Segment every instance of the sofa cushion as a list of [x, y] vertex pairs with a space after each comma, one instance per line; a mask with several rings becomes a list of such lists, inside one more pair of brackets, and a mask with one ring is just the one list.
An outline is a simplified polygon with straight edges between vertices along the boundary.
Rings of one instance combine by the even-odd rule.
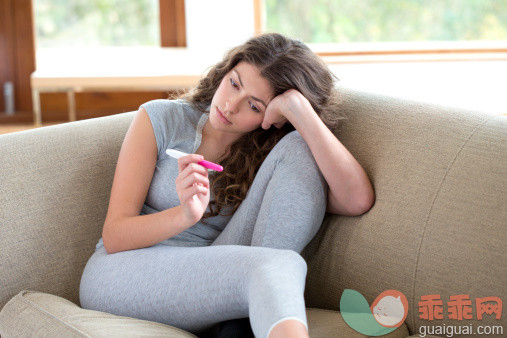
[[[312, 338], [351, 337], [349, 338], [360, 337], [368, 337], [349, 327], [343, 319], [340, 312], [336, 311], [313, 308], [307, 308], [306, 312], [310, 336]], [[388, 338], [396, 338], [407, 337], [409, 334], [408, 328], [404, 322], [398, 329], [388, 334], [381, 336]]]
[[[153, 336], [176, 337], [197, 337], [190, 333], [174, 327], [159, 323], [127, 317], [119, 316], [97, 311], [83, 309], [71, 302], [61, 297], [45, 293], [24, 290], [11, 299], [0, 312], [0, 335], [7, 337], [24, 336], [79, 337], [90, 336], [95, 337], [108, 336]], [[346, 337], [366, 337], [347, 326], [340, 313], [336, 311], [312, 308], [307, 308], [307, 317], [311, 338]], [[383, 337], [390, 338], [405, 337], [410, 333], [404, 323], [400, 328]]]
[[26, 337], [30, 336], [47, 337], [103, 337], [120, 336], [124, 337], [132, 336], [196, 337], [196, 336], [178, 328], [159, 323], [126, 317], [118, 316], [102, 312], [83, 309], [66, 299], [46, 293], [31, 291], [21, 291], [8, 302], [0, 313], [0, 336], [5, 337]]

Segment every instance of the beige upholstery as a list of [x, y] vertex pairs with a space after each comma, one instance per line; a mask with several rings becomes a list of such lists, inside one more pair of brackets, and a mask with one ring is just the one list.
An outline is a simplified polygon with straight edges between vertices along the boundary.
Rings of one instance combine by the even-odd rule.
[[21, 337], [29, 336], [36, 332], [37, 336], [58, 337], [80, 337], [84, 336], [97, 337], [109, 337], [117, 335], [120, 331], [122, 336], [138, 337], [142, 335], [165, 337], [198, 337], [183, 330], [159, 323], [119, 316], [97, 311], [85, 310], [73, 303], [63, 298], [45, 293], [26, 291], [22, 291], [6, 304], [5, 309], [0, 314], [2, 324], [2, 331], [9, 332], [14, 332]]
[[[98, 337], [110, 337], [119, 334], [134, 337], [142, 335], [172, 337], [196, 337], [195, 335], [167, 325], [138, 319], [113, 315], [102, 312], [82, 309], [75, 304], [63, 298], [45, 293], [28, 291], [22, 291], [8, 302], [0, 315], [1, 322], [5, 323], [4, 332], [16, 332], [19, 337], [27, 336], [36, 331], [38, 336], [59, 337], [85, 336]], [[341, 317], [340, 312], [336, 311], [310, 308], [306, 310], [311, 337], [365, 337], [349, 327]], [[402, 338], [408, 336], [408, 329], [404, 323], [403, 326], [384, 337], [389, 338]]]
[[[309, 264], [305, 295], [311, 337], [347, 337], [354, 334], [338, 314], [341, 293], [346, 289], [353, 289], [362, 293], [370, 304], [384, 290], [397, 289], [408, 297], [409, 309], [406, 324], [389, 335], [416, 335], [421, 325], [436, 325], [435, 321], [420, 319], [418, 303], [422, 295], [440, 294], [445, 305], [451, 295], [469, 294], [471, 299], [490, 296], [505, 297], [507, 274], [506, 232], [507, 214], [507, 117], [413, 102], [342, 88], [343, 101], [342, 109], [349, 118], [336, 135], [362, 165], [373, 182], [377, 200], [370, 211], [359, 217], [327, 215], [319, 232], [302, 253]], [[48, 336], [61, 333], [92, 336], [163, 332], [167, 336], [192, 336], [168, 326], [79, 309], [79, 284], [81, 273], [101, 234], [117, 158], [122, 141], [134, 114], [130, 112], [0, 136], [0, 309], [0, 335], [4, 337], [29, 335], [36, 331]], [[473, 320], [459, 322], [448, 318], [438, 321], [438, 325], [505, 325], [505, 317], [495, 321], [489, 314], [481, 321], [476, 320], [474, 305]]]
[[[309, 326], [309, 332], [311, 337], [330, 337], [339, 337], [354, 338], [365, 337], [364, 335], [357, 332], [350, 328], [343, 319], [339, 311], [335, 311], [315, 308], [307, 308], [307, 318]], [[401, 325], [398, 329], [388, 334], [381, 336], [387, 338], [405, 338], [409, 333], [406, 323]]]
[[[361, 217], [329, 216], [312, 242], [305, 249], [303, 254], [309, 265], [306, 293], [307, 306], [338, 310], [340, 294], [347, 288], [361, 292], [370, 304], [382, 290], [395, 289], [405, 293], [411, 308], [405, 321], [412, 334], [421, 325], [436, 324], [419, 318], [418, 302], [422, 295], [439, 294], [445, 305], [450, 295], [469, 294], [472, 301], [477, 297], [496, 296], [507, 297], [506, 243], [507, 239], [507, 117], [428, 105], [353, 92], [346, 92], [344, 108], [349, 118], [346, 127], [337, 136], [362, 165], [371, 178], [376, 194], [375, 206]], [[489, 316], [481, 321], [466, 321], [482, 325], [499, 324]], [[465, 324], [456, 320], [445, 319], [438, 324], [456, 325]]]

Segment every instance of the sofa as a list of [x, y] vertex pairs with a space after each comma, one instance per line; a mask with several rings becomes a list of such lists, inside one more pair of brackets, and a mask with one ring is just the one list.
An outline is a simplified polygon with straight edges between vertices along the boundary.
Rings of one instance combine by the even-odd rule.
[[[458, 326], [472, 328], [476, 337], [480, 327], [505, 327], [506, 319], [498, 300], [507, 300], [507, 231], [507, 116], [407, 100], [339, 86], [342, 98], [341, 109], [348, 117], [334, 134], [357, 159], [371, 179], [376, 195], [375, 205], [363, 215], [353, 217], [327, 214], [319, 231], [302, 253], [308, 266], [305, 294], [310, 337], [365, 337], [347, 325], [340, 312], [340, 299], [345, 289], [358, 291], [370, 305], [384, 290], [397, 290], [407, 296], [408, 310], [404, 323], [385, 337], [448, 336], [450, 326], [456, 334]], [[122, 142], [135, 111], [8, 134], [0, 135], [0, 337], [121, 336], [212, 337], [217, 331], [217, 326], [203, 333], [191, 333], [164, 324], [82, 309], [79, 305], [79, 286], [81, 274], [101, 234], [117, 159]], [[429, 296], [438, 298], [431, 308], [426, 304]], [[484, 297], [492, 297], [493, 301], [483, 303]]]

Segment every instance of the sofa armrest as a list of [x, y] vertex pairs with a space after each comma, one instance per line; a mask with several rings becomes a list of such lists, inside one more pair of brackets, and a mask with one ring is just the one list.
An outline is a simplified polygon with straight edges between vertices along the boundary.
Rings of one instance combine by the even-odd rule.
[[12, 297], [24, 289], [36, 290], [60, 296], [79, 304], [78, 289], [82, 271], [88, 259], [93, 252], [97, 241], [101, 236], [102, 227], [107, 211], [109, 196], [119, 151], [125, 134], [136, 112], [129, 112], [115, 115], [84, 120], [9, 134], [0, 135], [0, 247], [2, 251], [0, 258], [0, 309]]

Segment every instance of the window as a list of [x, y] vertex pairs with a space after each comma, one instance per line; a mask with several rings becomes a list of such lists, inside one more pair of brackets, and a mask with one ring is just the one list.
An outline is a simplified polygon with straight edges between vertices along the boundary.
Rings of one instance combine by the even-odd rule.
[[55, 47], [87, 47], [110, 46], [160, 46], [159, 13], [159, 5], [158, 0], [131, 0], [127, 1], [115, 0], [92, 0], [88, 1], [74, 0], [34, 0], [36, 43], [37, 49]]
[[[61, 76], [67, 77], [94, 76], [101, 77], [146, 74], [146, 68], [156, 69], [154, 62], [140, 62], [144, 60], [158, 60], [161, 47], [186, 47], [185, 16], [184, 0], [131, 0], [127, 1], [111, 0], [34, 0], [30, 2], [30, 18], [23, 23], [27, 26], [33, 26], [36, 50], [33, 55], [36, 60], [36, 71], [38, 76], [56, 77]], [[127, 92], [113, 90], [109, 92], [77, 92], [75, 100], [77, 115], [84, 114], [88, 117], [137, 109], [140, 103], [156, 98], [168, 97], [168, 91], [149, 91]], [[40, 97], [43, 120], [66, 120], [69, 103], [66, 94], [55, 90], [55, 93], [43, 92]], [[31, 105], [30, 86], [25, 86], [27, 101]], [[29, 81], [33, 68], [27, 75]]]
[[266, 29], [290, 35], [307, 43], [333, 43], [407, 41], [466, 41], [489, 40], [507, 40], [507, 2], [499, 0], [391, 0], [314, 0], [310, 1], [276, 0], [265, 0], [266, 16]]

